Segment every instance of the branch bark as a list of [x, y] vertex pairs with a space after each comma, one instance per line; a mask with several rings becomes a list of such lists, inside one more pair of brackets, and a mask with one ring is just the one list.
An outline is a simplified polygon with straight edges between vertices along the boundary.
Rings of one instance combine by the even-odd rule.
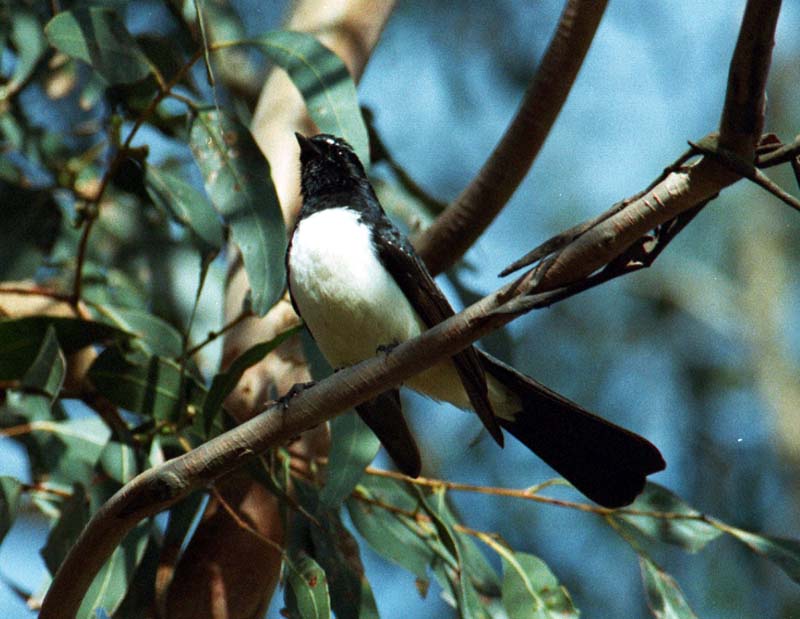
[[504, 207], [527, 173], [548, 135], [568, 95], [592, 41], [605, 9], [607, 1], [579, 0], [568, 0], [560, 18], [555, 33], [517, 112], [500, 141], [480, 171], [456, 199], [417, 241], [416, 248], [432, 273], [436, 274], [453, 266], [473, 244]]
[[[556, 288], [582, 278], [611, 261], [649, 231], [698, 205], [710, 200], [726, 187], [739, 180], [740, 176], [712, 158], [703, 157], [700, 161], [675, 171], [614, 214], [594, 226], [562, 250], [537, 275], [540, 281], [540, 291]], [[719, 145], [751, 164], [755, 162], [755, 146], [759, 140], [764, 121], [765, 91], [780, 3], [772, 0], [748, 0], [730, 67], [728, 85], [718, 140]]]
[[[398, 385], [411, 376], [460, 351], [477, 339], [498, 328], [523, 313], [510, 304], [528, 290], [507, 284], [498, 291], [414, 339], [399, 345], [389, 354], [381, 355], [340, 371], [314, 386], [301, 392], [286, 403], [274, 403], [264, 412], [182, 456], [143, 472], [121, 489], [96, 512], [59, 568], [43, 602], [40, 619], [60, 619], [74, 617], [84, 595], [98, 571], [124, 537], [140, 521], [172, 506], [194, 490], [202, 488], [242, 465], [248, 459], [325, 422], [344, 410], [378, 395], [391, 385]], [[546, 293], [530, 300], [548, 299]]]

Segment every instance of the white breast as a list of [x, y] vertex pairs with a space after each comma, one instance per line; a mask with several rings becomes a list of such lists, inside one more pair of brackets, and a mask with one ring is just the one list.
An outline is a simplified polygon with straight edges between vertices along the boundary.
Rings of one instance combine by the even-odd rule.
[[422, 323], [396, 283], [377, 258], [368, 227], [359, 222], [359, 213], [348, 208], [334, 208], [318, 212], [302, 220], [295, 230], [289, 255], [289, 268], [291, 292], [304, 320], [326, 358], [335, 367], [349, 365], [375, 355], [379, 347], [398, 343], [420, 334]]
[[[291, 293], [303, 319], [325, 357], [334, 368], [348, 366], [376, 355], [380, 347], [396, 344], [421, 334], [425, 326], [395, 281], [378, 259], [368, 227], [359, 222], [358, 212], [347, 208], [334, 208], [318, 212], [300, 221], [294, 233], [288, 259]], [[435, 399], [448, 401], [461, 408], [471, 408], [454, 366], [445, 361], [408, 380], [408, 386]], [[518, 401], [497, 382], [489, 379], [489, 391], [496, 413], [506, 416], [519, 408]]]

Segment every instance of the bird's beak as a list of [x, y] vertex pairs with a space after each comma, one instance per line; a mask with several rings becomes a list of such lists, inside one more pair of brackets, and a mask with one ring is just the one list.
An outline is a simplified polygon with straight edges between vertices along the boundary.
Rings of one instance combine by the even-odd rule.
[[299, 144], [302, 158], [308, 158], [318, 156], [321, 154], [319, 150], [312, 140], [305, 136], [295, 131], [295, 136]]

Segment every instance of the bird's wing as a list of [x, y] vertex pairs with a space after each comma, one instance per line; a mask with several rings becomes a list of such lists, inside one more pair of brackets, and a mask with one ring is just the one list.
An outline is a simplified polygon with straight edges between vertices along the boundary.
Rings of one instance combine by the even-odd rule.
[[[455, 314], [453, 309], [414, 250], [398, 230], [384, 217], [372, 232], [381, 238], [376, 244], [380, 260], [392, 276], [424, 323], [430, 328]], [[452, 358], [473, 408], [488, 431], [498, 444], [503, 445], [503, 436], [489, 401], [485, 377], [476, 349], [470, 346]]]

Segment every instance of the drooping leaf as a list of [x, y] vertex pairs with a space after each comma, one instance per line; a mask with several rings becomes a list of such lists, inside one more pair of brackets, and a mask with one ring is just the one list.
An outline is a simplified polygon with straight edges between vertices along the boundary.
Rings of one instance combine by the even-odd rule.
[[9, 380], [20, 379], [35, 360], [49, 327], [54, 328], [57, 340], [64, 354], [69, 354], [91, 344], [110, 341], [115, 339], [122, 340], [131, 337], [126, 332], [102, 323], [70, 318], [60, 318], [44, 316], [32, 316], [18, 319], [0, 319], [0, 380]]
[[17, 60], [11, 79], [0, 90], [0, 101], [4, 98], [4, 92], [12, 91], [18, 88], [32, 73], [47, 47], [40, 22], [35, 13], [23, 6], [16, 6], [11, 15], [11, 29], [10, 38], [16, 50]]
[[640, 554], [639, 560], [645, 592], [649, 608], [657, 619], [697, 619], [695, 614], [688, 605], [678, 585], [672, 577], [665, 572], [648, 557]]
[[457, 530], [458, 521], [446, 500], [442, 501], [438, 507], [440, 515], [450, 526], [454, 532], [460, 551], [465, 571], [476, 588], [484, 598], [499, 598], [501, 584], [498, 575], [492, 567], [485, 555], [474, 542], [472, 537]]
[[295, 558], [286, 558], [284, 562], [286, 573], [287, 586], [285, 590], [285, 602], [290, 619], [329, 619], [331, 615], [330, 602], [325, 572], [312, 558], [306, 555], [302, 555]]
[[129, 533], [98, 572], [82, 601], [77, 617], [82, 618], [87, 618], [93, 617], [96, 610], [101, 609], [112, 615], [117, 608], [122, 602], [128, 590], [128, 586], [136, 573], [136, 569], [144, 556], [152, 526], [149, 519], [142, 522]]
[[628, 509], [645, 512], [668, 513], [670, 517], [643, 516], [628, 514], [611, 515], [615, 518], [620, 519], [632, 525], [642, 533], [650, 538], [679, 546], [691, 552], [697, 552], [722, 534], [720, 530], [702, 519], [702, 514], [688, 505], [673, 493], [658, 484], [649, 482], [642, 493]]
[[105, 304], [98, 308], [101, 318], [135, 336], [137, 342], [141, 343], [142, 347], [145, 351], [156, 355], [168, 357], [179, 357], [182, 353], [183, 344], [181, 334], [171, 325], [159, 317], [147, 311], [135, 308], [127, 308]]
[[365, 475], [355, 490], [361, 498], [350, 497], [346, 502], [351, 519], [357, 530], [377, 553], [414, 574], [421, 580], [427, 580], [427, 567], [434, 560], [435, 552], [427, 542], [418, 524], [402, 513], [413, 513], [417, 507], [416, 496], [412, 494], [406, 485], [394, 480]]
[[437, 533], [439, 539], [449, 555], [449, 559], [433, 565], [434, 573], [445, 592], [451, 595], [462, 619], [483, 618], [488, 616], [487, 610], [480, 600], [462, 558], [462, 553], [454, 530], [443, 515], [445, 500], [445, 491], [436, 491], [430, 495], [426, 495], [421, 489], [415, 486], [423, 510], [429, 515]]
[[320, 496], [321, 501], [330, 507], [336, 507], [349, 496], [363, 475], [365, 467], [373, 461], [380, 447], [380, 441], [353, 410], [336, 417], [331, 423], [331, 448], [329, 457], [328, 476]]
[[139, 471], [137, 462], [136, 453], [132, 447], [128, 445], [114, 441], [110, 441], [105, 446], [100, 456], [99, 463], [103, 471], [112, 479], [122, 485], [133, 479]]
[[354, 617], [361, 619], [377, 618], [377, 609], [370, 585], [365, 576], [357, 542], [342, 523], [338, 509], [330, 509], [321, 502], [317, 487], [297, 481], [295, 486], [298, 499], [305, 510], [317, 519], [319, 526], [309, 527], [314, 557], [326, 573], [332, 609], [336, 616], [341, 618]]
[[[52, 191], [46, 189], [30, 188], [0, 181], [0, 202], [2, 206], [4, 219], [9, 225], [0, 226], [0, 280], [28, 279], [34, 276], [42, 261], [43, 257], [49, 255], [58, 238], [62, 222], [62, 214], [54, 199]], [[29, 128], [20, 128], [19, 139], [24, 142], [29, 141]], [[9, 123], [5, 122], [2, 128], [7, 130]], [[10, 114], [1, 115], [6, 118], [10, 118]]]
[[19, 498], [21, 491], [21, 485], [19, 481], [11, 477], [5, 476], [0, 476], [0, 544], [10, 529], [15, 519], [19, 502]]
[[565, 588], [559, 584], [558, 580], [546, 564], [537, 557], [526, 553], [516, 552], [507, 549], [502, 555], [504, 576], [502, 586], [502, 596], [503, 604], [510, 619], [558, 619], [577, 618], [579, 614]]
[[295, 327], [281, 334], [271, 340], [254, 345], [234, 360], [227, 370], [214, 376], [210, 389], [203, 405], [202, 416], [203, 423], [206, 434], [210, 431], [211, 426], [225, 399], [236, 386], [246, 370], [262, 360], [268, 354], [276, 348], [289, 337], [297, 333], [300, 327]]
[[47, 540], [40, 553], [50, 573], [54, 574], [66, 556], [69, 550], [74, 544], [90, 517], [88, 498], [82, 485], [77, 483], [72, 486], [72, 494], [61, 503], [60, 516], [49, 533]]
[[168, 168], [147, 165], [145, 169], [145, 181], [148, 193], [155, 204], [167, 212], [178, 222], [190, 229], [199, 241], [202, 253], [207, 254], [218, 251], [224, 242], [223, 229], [218, 215], [204, 193], [200, 191]]
[[751, 550], [773, 562], [785, 572], [793, 581], [800, 583], [800, 540], [781, 538], [756, 534], [732, 527], [726, 526], [725, 531], [744, 544]]
[[206, 191], [215, 207], [228, 225], [234, 242], [241, 252], [252, 293], [253, 309], [262, 316], [278, 299], [283, 292], [285, 278], [284, 257], [286, 249], [286, 232], [282, 214], [271, 178], [269, 165], [247, 129], [237, 121], [224, 113], [216, 110], [207, 110], [199, 113], [192, 124], [190, 135], [191, 150], [204, 178]]
[[257, 39], [241, 42], [258, 46], [270, 60], [285, 70], [304, 98], [310, 115], [322, 132], [329, 133], [345, 138], [352, 146], [365, 167], [369, 167], [369, 144], [367, 130], [359, 107], [355, 85], [344, 63], [332, 52], [311, 35], [306, 33], [286, 31], [268, 32]]
[[205, 388], [189, 375], [182, 375], [180, 365], [170, 360], [152, 355], [141, 362], [129, 360], [116, 348], [111, 347], [103, 351], [89, 368], [88, 377], [99, 392], [115, 404], [126, 409], [158, 420], [177, 421], [182, 418], [186, 408], [193, 407], [199, 413], [205, 394]]
[[39, 352], [31, 365], [25, 373], [21, 381], [23, 388], [33, 390], [48, 397], [52, 402], [58, 395], [64, 380], [66, 368], [66, 361], [58, 343], [52, 324], [47, 330]]
[[136, 82], [148, 76], [153, 71], [149, 61], [125, 26], [119, 16], [113, 10], [97, 7], [81, 7], [74, 10], [60, 12], [52, 18], [45, 28], [46, 35], [52, 45], [63, 53], [88, 63], [107, 81], [112, 84], [123, 84]]

